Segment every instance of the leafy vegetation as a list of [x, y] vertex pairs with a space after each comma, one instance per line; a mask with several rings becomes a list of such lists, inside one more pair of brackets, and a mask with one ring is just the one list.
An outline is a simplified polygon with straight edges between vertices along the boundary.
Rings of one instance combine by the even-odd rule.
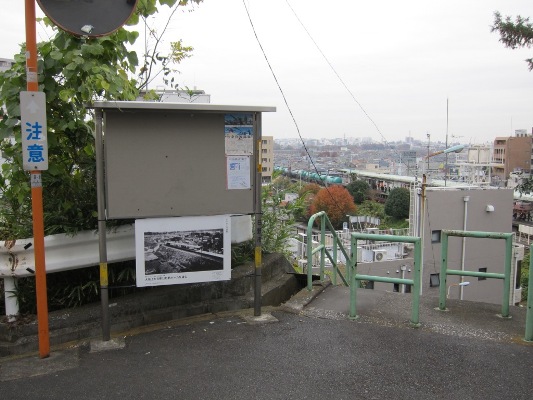
[[[143, 66], [139, 75], [140, 81], [134, 80], [139, 61], [136, 53], [128, 50], [127, 45], [134, 43], [139, 33], [122, 28], [108, 37], [89, 39], [75, 37], [58, 29], [49, 41], [38, 43], [38, 64], [39, 90], [46, 94], [47, 110], [49, 170], [42, 173], [44, 190], [43, 194], [45, 234], [70, 233], [96, 228], [96, 205], [94, 124], [91, 109], [85, 108], [87, 103], [96, 100], [136, 100], [140, 90], [153, 78], [147, 72], [168, 76], [172, 73], [171, 62], [180, 61], [190, 55], [192, 47], [183, 46], [181, 42], [174, 43], [168, 56], [162, 56], [155, 45], [151, 53], [145, 55]], [[31, 237], [32, 229], [29, 175], [22, 167], [22, 158], [19, 93], [26, 88], [25, 48], [15, 57], [15, 63], [12, 68], [0, 74], [0, 104], [5, 104], [5, 110], [0, 107], [0, 150], [5, 161], [0, 172], [0, 205], [2, 209], [0, 220], [0, 240]], [[189, 1], [165, 0], [145, 0], [140, 2], [136, 13], [128, 23], [133, 25], [157, 11], [156, 5], [186, 5]], [[151, 30], [157, 45], [162, 37]]]
[[[520, 16], [515, 17], [515, 23], [510, 16], [503, 18], [499, 12], [494, 12], [494, 21], [490, 31], [500, 33], [500, 40], [504, 45], [506, 47], [513, 49], [521, 48], [525, 47], [530, 48], [533, 46], [533, 24], [529, 22], [529, 18], [524, 18]], [[525, 60], [528, 64], [529, 70], [533, 70], [533, 57]]]
[[[99, 270], [97, 266], [79, 270], [66, 271], [47, 275], [48, 309], [52, 311], [79, 306], [98, 301], [100, 297], [100, 285]], [[126, 262], [111, 264], [109, 270], [110, 298], [114, 298], [139, 291], [146, 290], [146, 288], [136, 288], [135, 283], [135, 262]], [[17, 279], [15, 292], [11, 294], [17, 298], [21, 315], [36, 313], [36, 304], [35, 281], [34, 277]], [[4, 306], [4, 296], [0, 300], [0, 311]]]
[[[143, 89], [158, 75], [162, 75], [165, 83], [175, 88], [172, 65], [190, 56], [193, 49], [179, 41], [172, 43], [168, 54], [163, 54], [158, 48], [166, 28], [160, 31], [149, 27], [149, 37], [156, 42], [142, 58], [142, 67], [138, 70], [139, 58], [136, 53], [128, 50], [127, 45], [133, 44], [139, 36], [137, 31], [121, 28], [111, 36], [89, 39], [75, 37], [52, 26], [46, 17], [43, 21], [55, 30], [52, 39], [37, 44], [39, 89], [46, 94], [47, 110], [49, 170], [42, 173], [45, 234], [72, 233], [97, 228], [94, 126], [92, 111], [85, 105], [95, 100], [136, 100]], [[0, 172], [0, 240], [27, 238], [33, 236], [29, 175], [22, 167], [22, 161], [19, 92], [26, 89], [25, 47], [14, 57], [15, 63], [11, 69], [0, 73], [0, 103], [6, 106], [0, 109], [0, 150], [5, 161]], [[50, 308], [83, 304], [98, 296], [98, 278], [91, 268], [64, 273], [50, 274], [48, 280]], [[198, 4], [203, 0], [140, 0], [135, 15], [126, 23], [131, 27], [158, 11], [157, 6], [174, 7], [173, 11], [192, 3]], [[32, 278], [19, 279], [16, 293], [23, 311], [31, 312], [34, 299]], [[125, 266], [110, 268], [110, 283], [133, 279], [135, 270]], [[3, 287], [1, 294], [0, 306], [3, 301]], [[113, 270], [118, 271], [114, 278]]]
[[360, 180], [355, 180], [348, 184], [346, 188], [352, 196], [356, 204], [360, 204], [367, 200], [369, 196], [370, 186], [366, 181]]
[[396, 219], [404, 219], [409, 217], [410, 194], [408, 189], [404, 188], [396, 188], [391, 190], [385, 203], [385, 213]]
[[383, 221], [386, 217], [384, 205], [375, 201], [367, 200], [358, 206], [356, 214], [363, 216], [369, 216], [379, 218]]
[[404, 218], [398, 219], [385, 213], [385, 205], [371, 200], [367, 200], [357, 207], [357, 215], [370, 216], [374, 217], [379, 218], [381, 223], [379, 227], [381, 229], [386, 229], [391, 228], [395, 229], [408, 228], [410, 223]]

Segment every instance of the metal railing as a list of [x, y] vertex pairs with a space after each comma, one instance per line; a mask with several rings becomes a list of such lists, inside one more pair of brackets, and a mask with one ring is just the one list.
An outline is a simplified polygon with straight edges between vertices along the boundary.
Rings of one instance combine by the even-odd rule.
[[[337, 273], [346, 286], [350, 286], [350, 318], [357, 319], [356, 308], [356, 291], [360, 281], [374, 281], [408, 285], [413, 286], [412, 294], [413, 296], [411, 322], [414, 326], [419, 326], [420, 269], [421, 263], [421, 241], [419, 237], [388, 235], [381, 235], [373, 233], [350, 233], [350, 253], [347, 252], [335, 231], [326, 213], [322, 211], [313, 215], [309, 220], [307, 230], [308, 244], [312, 237], [312, 229], [316, 220], [320, 217], [320, 243], [314, 248], [307, 246], [307, 290], [312, 291], [312, 263], [313, 257], [316, 253], [320, 253], [320, 279], [324, 280], [325, 259], [329, 259], [333, 267], [333, 283], [336, 284]], [[414, 279], [394, 278], [357, 274], [357, 240], [368, 240], [407, 243], [413, 243], [415, 248], [414, 273]], [[337, 248], [341, 250], [346, 260], [347, 281], [338, 269], [337, 260]], [[330, 252], [326, 245], [326, 229], [333, 234], [332, 252]]]
[[[513, 233], [504, 233], [490, 232], [442, 230], [441, 235], [442, 257], [442, 262], [440, 276], [439, 310], [446, 310], [446, 279], [447, 275], [467, 276], [498, 279], [502, 279], [504, 282], [502, 308], [501, 317], [510, 319], [509, 312], [510, 285], [511, 275], [512, 254], [513, 244], [512, 246]], [[505, 240], [505, 260], [504, 273], [489, 273], [485, 272], [456, 270], [448, 269], [448, 236], [496, 239]], [[528, 342], [533, 342], [533, 257], [530, 257], [529, 266], [528, 289], [528, 293], [524, 340]], [[530, 254], [533, 254], [533, 243], [530, 247]]]
[[[340, 249], [348, 263], [346, 264], [351, 264], [354, 258], [349, 256], [325, 212], [321, 210], [321, 212], [314, 214], [309, 220], [307, 228], [307, 242], [310, 244], [313, 236], [312, 231], [316, 218], [320, 218], [320, 243], [317, 247], [313, 248], [311, 244], [307, 246], [307, 288], [310, 292], [312, 289], [312, 265], [313, 255], [318, 252], [320, 252], [320, 279], [324, 280], [325, 261], [326, 257], [330, 260], [333, 268], [333, 274], [332, 281], [335, 285], [337, 282], [337, 275], [339, 275], [341, 279], [346, 286], [350, 285], [338, 268], [337, 255], [337, 249]], [[331, 252], [327, 249], [326, 242], [326, 227], [331, 234], [333, 239]], [[347, 266], [348, 276], [351, 269]]]
[[383, 235], [355, 233], [352, 234], [351, 248], [353, 249], [353, 259], [357, 260], [357, 240], [369, 240], [394, 242], [409, 243], [413, 243], [415, 248], [414, 251], [414, 279], [395, 278], [357, 274], [357, 262], [351, 263], [353, 270], [350, 274], [351, 278], [350, 291], [350, 319], [357, 319], [356, 306], [356, 294], [360, 281], [370, 281], [409, 285], [413, 286], [412, 295], [412, 301], [411, 324], [415, 326], [419, 326], [419, 310], [420, 288], [421, 258], [421, 240], [419, 237], [405, 236]]
[[[441, 235], [441, 244], [442, 260], [440, 276], [439, 307], [440, 310], [446, 310], [446, 287], [447, 275], [467, 276], [498, 279], [503, 279], [504, 283], [503, 292], [502, 311], [501, 316], [505, 318], [509, 317], [511, 267], [512, 261], [512, 243], [513, 233], [503, 233], [475, 231], [442, 230]], [[505, 260], [504, 273], [493, 273], [474, 271], [448, 269], [448, 236], [477, 238], [500, 239], [505, 240]]]

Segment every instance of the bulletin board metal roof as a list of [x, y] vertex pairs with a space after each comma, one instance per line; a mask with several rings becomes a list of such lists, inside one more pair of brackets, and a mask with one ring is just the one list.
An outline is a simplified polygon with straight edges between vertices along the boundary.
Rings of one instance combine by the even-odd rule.
[[[96, 102], [91, 106], [103, 114], [103, 132], [105, 176], [105, 202], [107, 217], [111, 219], [230, 214], [254, 213], [255, 185], [260, 185], [255, 176], [256, 166], [260, 159], [261, 118], [262, 112], [274, 112], [276, 107], [225, 105], [190, 103], [127, 102]], [[225, 115], [242, 113], [251, 115], [253, 120], [253, 154], [249, 155], [250, 188], [234, 190], [227, 188], [228, 156], [225, 147]]]
[[208, 103], [178, 103], [166, 102], [144, 101], [97, 101], [92, 104], [91, 108], [98, 108], [106, 110], [131, 110], [135, 109], [150, 110], [164, 110], [187, 111], [214, 112], [275, 112], [277, 107], [267, 106], [233, 105], [227, 105]]

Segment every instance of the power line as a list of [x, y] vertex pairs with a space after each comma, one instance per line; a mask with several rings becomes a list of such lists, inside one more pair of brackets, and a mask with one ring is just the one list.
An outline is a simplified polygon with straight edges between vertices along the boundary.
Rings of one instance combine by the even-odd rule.
[[291, 10], [296, 18], [315, 46], [324, 59], [343, 86], [360, 109], [372, 124], [381, 137], [384, 143], [394, 152], [399, 156], [401, 162], [408, 166], [405, 162], [403, 162], [401, 156], [391, 144], [389, 144], [387, 140], [374, 120], [370, 116], [362, 105], [357, 99], [353, 93], [349, 88], [321, 49], [316, 42], [306, 27], [300, 19], [290, 4], [288, 0], [286, 0], [287, 5]]
[[[320, 175], [318, 170], [312, 158], [302, 137], [298, 124], [286, 97], [274, 71], [270, 63], [255, 29], [255, 27], [252, 20], [245, 0], [243, 0], [243, 4], [245, 9], [256, 40], [259, 46], [269, 68], [283, 99], [295, 126], [300, 140], [309, 159], [316, 173]], [[336, 207], [342, 212], [343, 211], [336, 200], [333, 196], [329, 190], [327, 186], [324, 186]]]

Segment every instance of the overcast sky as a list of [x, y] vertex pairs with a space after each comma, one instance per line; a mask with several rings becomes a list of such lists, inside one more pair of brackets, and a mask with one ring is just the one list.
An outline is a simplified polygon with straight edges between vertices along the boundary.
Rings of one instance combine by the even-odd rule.
[[[526, 129], [530, 134], [533, 127], [533, 77], [524, 60], [533, 56], [533, 49], [508, 50], [498, 40], [500, 35], [490, 32], [494, 10], [504, 15], [533, 17], [533, 2], [529, 0], [450, 0], [443, 2], [412, 0], [401, 2], [390, 0], [375, 1], [341, 0], [330, 2], [315, 0], [246, 0], [258, 37], [304, 138], [371, 137], [378, 141], [392, 141], [409, 137], [426, 140], [428, 132], [432, 141], [445, 141], [447, 126], [447, 98], [449, 103], [448, 126], [449, 140], [476, 143], [491, 141], [497, 136], [510, 136], [517, 129]], [[176, 14], [165, 38], [167, 42], [183, 39], [184, 44], [195, 47], [194, 56], [178, 67], [181, 72], [176, 78], [180, 85], [204, 90], [211, 95], [211, 103], [275, 106], [278, 112], [264, 115], [263, 134], [281, 138], [297, 137], [298, 133], [253, 32], [242, 0], [205, 0], [194, 12]], [[24, 39], [24, 1], [17, 1], [2, 11], [3, 28], [0, 57], [10, 58]], [[295, 16], [289, 4], [351, 93], [343, 85]], [[165, 21], [163, 8], [160, 16], [151, 20], [159, 27]], [[38, 41], [46, 38], [40, 30]]]

